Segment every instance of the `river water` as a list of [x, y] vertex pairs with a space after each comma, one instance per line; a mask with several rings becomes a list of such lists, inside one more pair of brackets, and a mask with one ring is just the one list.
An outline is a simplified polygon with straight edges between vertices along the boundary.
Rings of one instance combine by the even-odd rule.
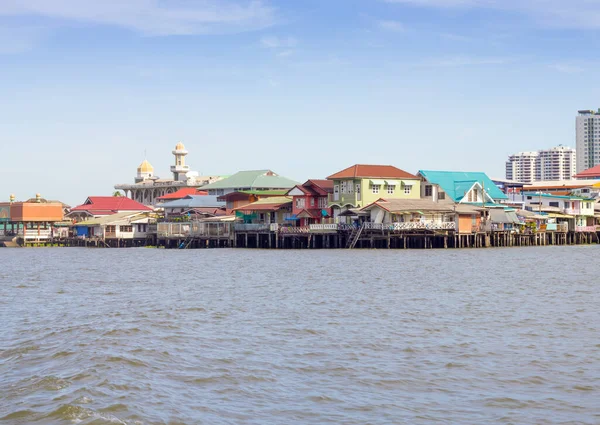
[[0, 249], [0, 424], [453, 424], [600, 424], [600, 305], [597, 246], [564, 247], [410, 251], [343, 250], [312, 251], [109, 249], [55, 248]]

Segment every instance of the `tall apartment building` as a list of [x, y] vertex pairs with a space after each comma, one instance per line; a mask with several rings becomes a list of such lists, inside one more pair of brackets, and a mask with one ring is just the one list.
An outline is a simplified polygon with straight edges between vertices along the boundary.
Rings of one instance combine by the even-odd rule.
[[530, 184], [539, 181], [548, 181], [571, 180], [573, 175], [576, 174], [576, 150], [561, 145], [553, 148], [531, 152], [523, 152], [510, 156], [506, 164], [506, 178], [526, 184]]
[[590, 110], [579, 110], [576, 119], [576, 148], [578, 153], [577, 164], [577, 174], [596, 165], [600, 164], [600, 108], [597, 112]]
[[537, 164], [539, 156], [538, 152], [521, 152], [513, 155], [510, 155], [506, 164], [506, 179], [516, 181], [527, 184], [530, 184], [540, 179]]

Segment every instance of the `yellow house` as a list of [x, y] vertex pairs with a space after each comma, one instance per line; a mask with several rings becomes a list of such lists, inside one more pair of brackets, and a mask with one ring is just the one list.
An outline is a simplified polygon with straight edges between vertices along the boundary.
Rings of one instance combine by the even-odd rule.
[[333, 180], [334, 190], [329, 199], [329, 206], [333, 209], [334, 217], [341, 212], [351, 208], [360, 208], [370, 204], [380, 199], [420, 199], [421, 183], [419, 177], [391, 165], [369, 165], [357, 164], [331, 175], [326, 179]]

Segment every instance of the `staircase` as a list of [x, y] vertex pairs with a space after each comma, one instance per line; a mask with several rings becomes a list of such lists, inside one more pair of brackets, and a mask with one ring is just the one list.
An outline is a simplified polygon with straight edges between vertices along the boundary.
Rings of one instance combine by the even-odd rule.
[[348, 238], [346, 246], [347, 249], [354, 249], [358, 241], [365, 226], [364, 223], [358, 228], [354, 228]]

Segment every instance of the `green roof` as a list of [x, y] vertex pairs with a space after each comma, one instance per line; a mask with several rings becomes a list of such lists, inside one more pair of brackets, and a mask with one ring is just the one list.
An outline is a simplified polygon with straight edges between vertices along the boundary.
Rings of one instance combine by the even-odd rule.
[[286, 195], [289, 191], [289, 189], [275, 189], [271, 190], [243, 190], [238, 192], [241, 193], [256, 195]]
[[493, 182], [484, 172], [466, 172], [438, 171], [420, 170], [419, 174], [425, 178], [430, 183], [439, 185], [446, 194], [451, 197], [453, 201], [460, 202], [464, 196], [465, 192], [469, 190], [476, 182], [485, 188], [485, 192], [494, 200], [507, 200], [508, 198]]
[[273, 189], [282, 189], [291, 188], [300, 183], [278, 175], [270, 170], [249, 170], [236, 173], [229, 177], [201, 187], [202, 190], [221, 189], [246, 190]]

